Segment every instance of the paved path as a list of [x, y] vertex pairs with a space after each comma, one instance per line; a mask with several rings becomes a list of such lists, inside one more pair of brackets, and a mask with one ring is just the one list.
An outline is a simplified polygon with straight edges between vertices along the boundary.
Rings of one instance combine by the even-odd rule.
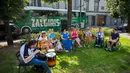
[[[0, 41], [0, 46], [7, 46], [7, 42], [5, 41]], [[17, 39], [19, 40], [15, 40], [12, 42], [17, 43], [21, 41], [22, 40]]]
[[120, 36], [122, 36], [126, 38], [130, 39], [130, 34], [126, 33], [120, 33]]

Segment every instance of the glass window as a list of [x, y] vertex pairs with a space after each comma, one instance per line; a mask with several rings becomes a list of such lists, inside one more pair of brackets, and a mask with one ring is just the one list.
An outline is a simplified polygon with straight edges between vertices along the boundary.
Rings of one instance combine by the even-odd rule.
[[84, 10], [89, 10], [89, 0], [84, 0], [85, 2], [85, 6]]
[[101, 10], [104, 10], [104, 6], [101, 6]]
[[94, 7], [94, 11], [99, 11], [99, 0], [95, 0]]

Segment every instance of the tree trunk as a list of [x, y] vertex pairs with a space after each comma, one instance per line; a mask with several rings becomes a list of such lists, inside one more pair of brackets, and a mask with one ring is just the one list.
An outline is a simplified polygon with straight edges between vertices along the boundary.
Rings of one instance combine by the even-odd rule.
[[71, 26], [71, 22], [72, 14], [72, 0], [68, 0], [68, 23], [67, 28]]
[[129, 9], [128, 18], [128, 23], [127, 28], [127, 32], [130, 33], [130, 11]]
[[7, 16], [4, 20], [5, 30], [6, 37], [5, 38], [7, 41], [8, 46], [12, 46], [13, 44], [13, 40], [12, 36], [11, 27], [9, 25], [9, 20]]
[[130, 32], [130, 17], [129, 15], [128, 20], [127, 31], [129, 34]]

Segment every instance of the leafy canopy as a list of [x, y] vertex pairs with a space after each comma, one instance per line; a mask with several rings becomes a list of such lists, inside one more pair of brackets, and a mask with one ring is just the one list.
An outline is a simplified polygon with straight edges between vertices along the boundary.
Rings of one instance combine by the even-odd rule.
[[107, 2], [107, 11], [110, 11], [110, 13], [113, 17], [117, 18], [121, 18], [119, 17], [124, 18], [128, 17], [128, 15], [130, 11], [130, 0], [106, 0]]
[[21, 14], [22, 16], [24, 5], [25, 7], [25, 1], [23, 0], [2, 0], [0, 1], [2, 5], [1, 4], [0, 11], [0, 17], [2, 20], [5, 16], [9, 18], [10, 19], [15, 19], [20, 17]]

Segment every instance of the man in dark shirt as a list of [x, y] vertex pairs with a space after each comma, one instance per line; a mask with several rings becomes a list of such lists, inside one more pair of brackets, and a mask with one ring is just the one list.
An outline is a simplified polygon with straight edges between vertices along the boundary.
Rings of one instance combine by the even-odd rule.
[[106, 49], [110, 50], [111, 50], [111, 49], [113, 46], [114, 45], [119, 41], [119, 36], [120, 38], [118, 31], [117, 33], [117, 28], [113, 28], [113, 33], [112, 31], [111, 36], [108, 42], [108, 47], [107, 45], [108, 48]]

